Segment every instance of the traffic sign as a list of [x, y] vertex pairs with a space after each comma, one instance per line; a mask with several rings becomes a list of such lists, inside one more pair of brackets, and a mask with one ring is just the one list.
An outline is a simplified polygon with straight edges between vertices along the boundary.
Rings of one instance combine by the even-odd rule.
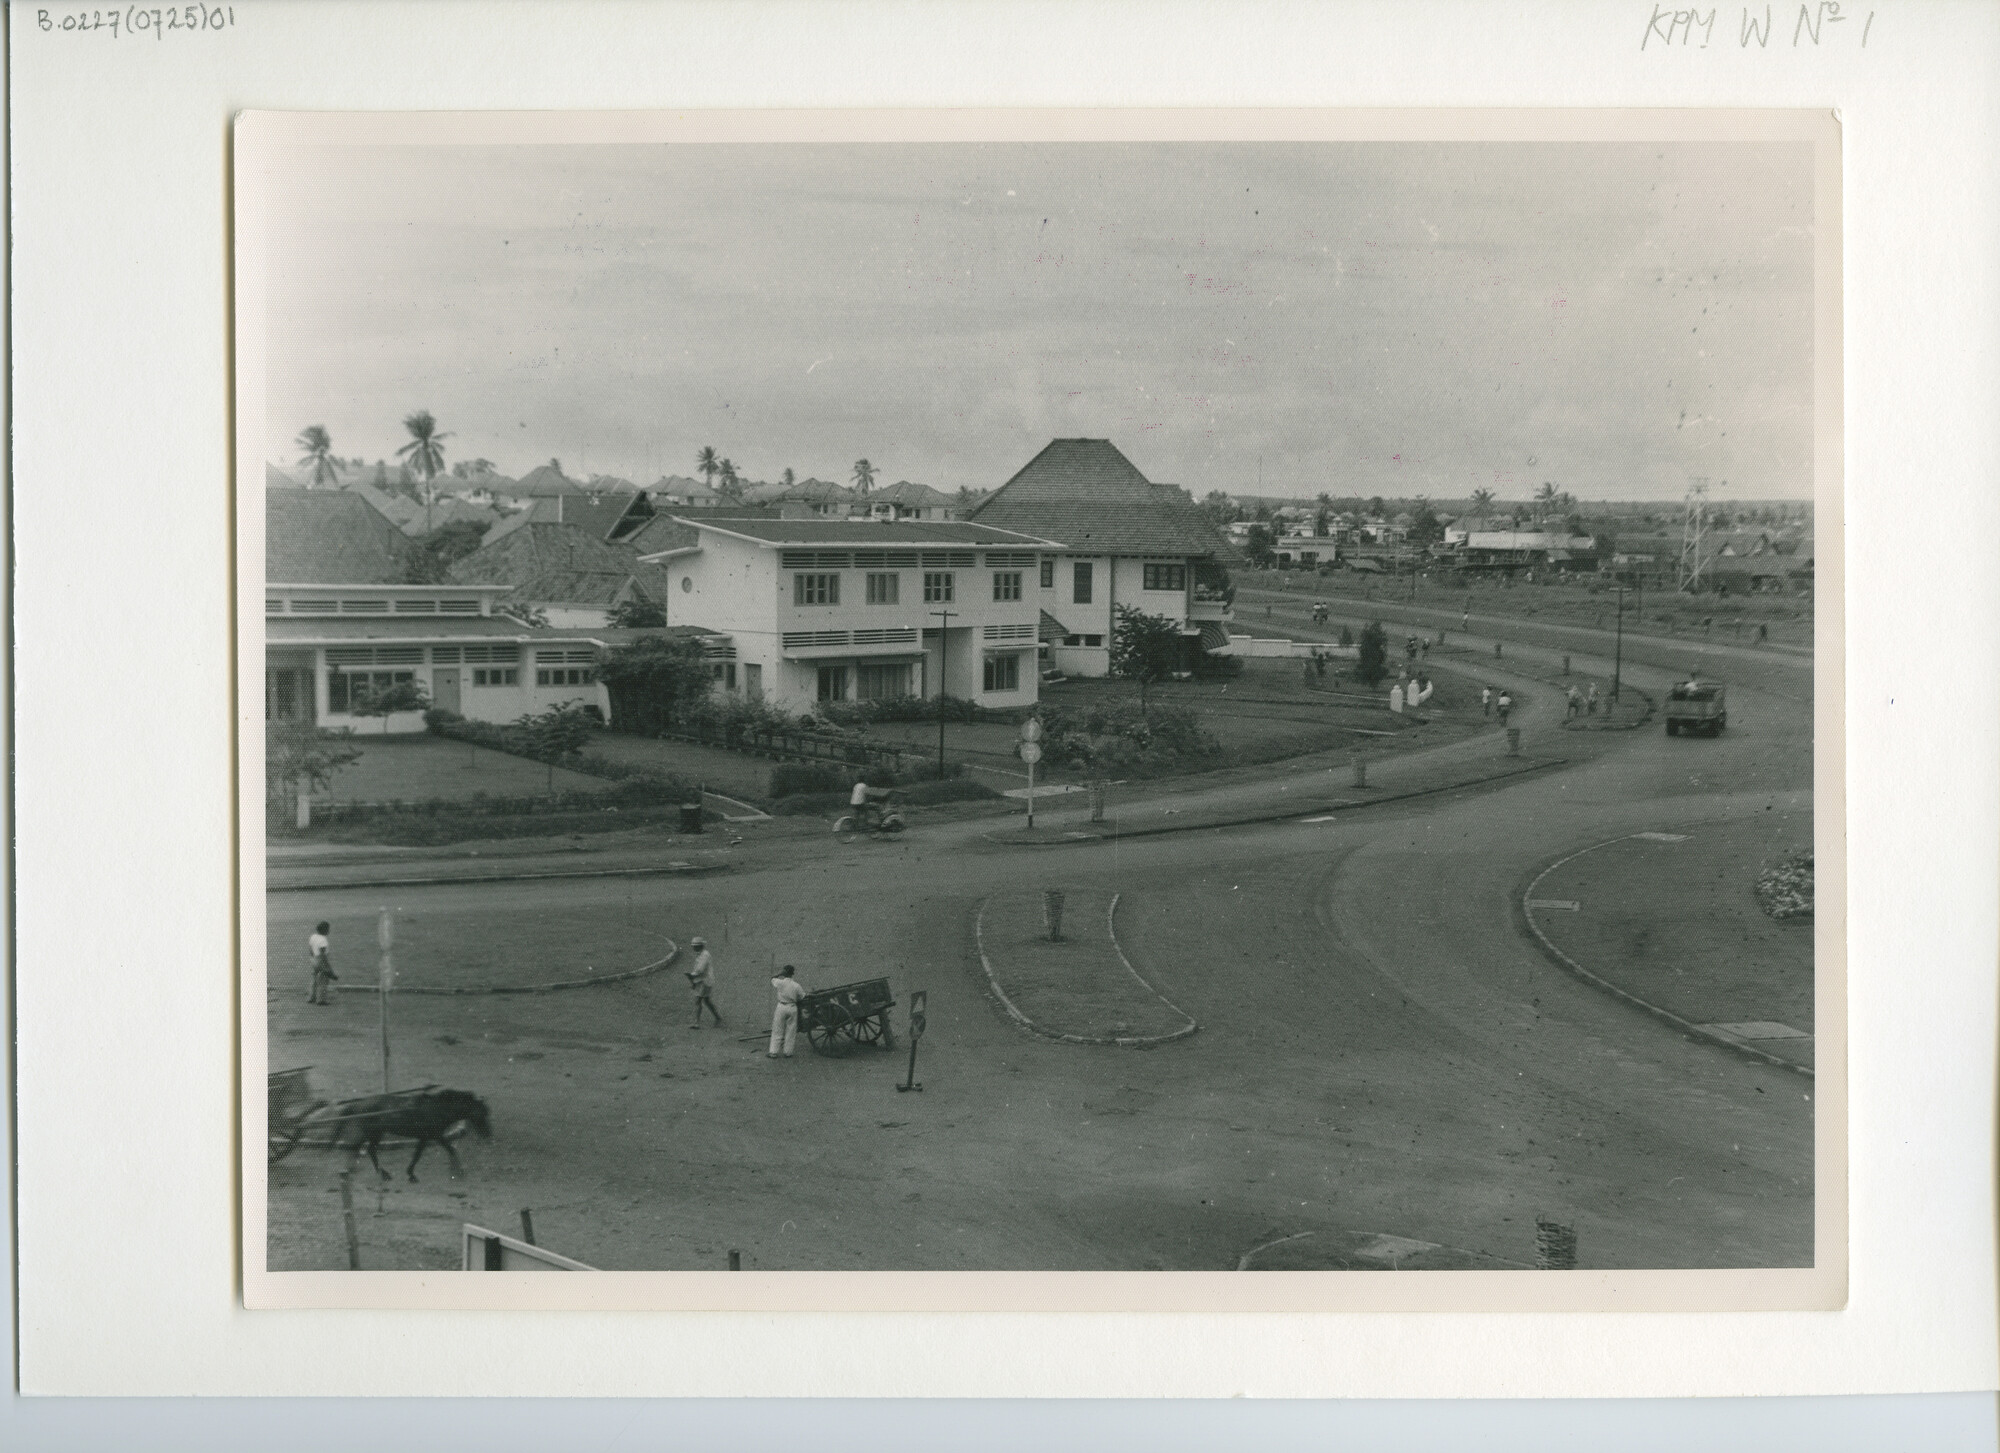
[[1020, 759], [1029, 764], [1034, 764], [1042, 758], [1042, 748], [1038, 742], [1032, 740], [1022, 741], [1018, 749]]
[[1022, 723], [1019, 735], [1024, 742], [1031, 743], [1039, 742], [1043, 735], [1043, 727], [1038, 718], [1031, 716]]

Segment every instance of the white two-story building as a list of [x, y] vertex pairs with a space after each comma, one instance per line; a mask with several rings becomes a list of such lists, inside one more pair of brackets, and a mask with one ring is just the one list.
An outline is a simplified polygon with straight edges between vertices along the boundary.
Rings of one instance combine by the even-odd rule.
[[1013, 530], [1055, 542], [1058, 552], [1042, 556], [1035, 597], [1052, 667], [1072, 676], [1109, 675], [1112, 632], [1119, 605], [1172, 620], [1182, 632], [1184, 669], [1191, 669], [1197, 653], [1228, 648], [1226, 624], [1232, 617], [1225, 567], [1241, 557], [1181, 489], [1148, 481], [1107, 439], [1057, 439], [971, 512], [970, 522]]
[[695, 531], [694, 542], [641, 557], [670, 577], [668, 620], [730, 638], [735, 664], [719, 684], [789, 711], [809, 712], [817, 703], [945, 694], [990, 707], [1030, 706], [1038, 699], [1039, 587], [1052, 545], [1028, 534], [970, 522], [759, 519], [677, 516]]

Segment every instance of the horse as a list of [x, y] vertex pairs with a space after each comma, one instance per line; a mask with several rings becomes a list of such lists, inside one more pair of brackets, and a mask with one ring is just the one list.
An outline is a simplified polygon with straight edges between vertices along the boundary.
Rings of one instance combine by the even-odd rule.
[[450, 1158], [453, 1178], [460, 1173], [460, 1163], [449, 1136], [454, 1129], [467, 1124], [484, 1139], [491, 1139], [490, 1115], [485, 1100], [467, 1091], [426, 1087], [420, 1090], [362, 1098], [342, 1106], [342, 1125], [331, 1144], [350, 1150], [349, 1165], [354, 1165], [364, 1148], [382, 1180], [391, 1178], [378, 1159], [377, 1150], [385, 1135], [410, 1136], [417, 1143], [406, 1173], [409, 1181], [416, 1182], [415, 1168], [428, 1144], [435, 1141]]

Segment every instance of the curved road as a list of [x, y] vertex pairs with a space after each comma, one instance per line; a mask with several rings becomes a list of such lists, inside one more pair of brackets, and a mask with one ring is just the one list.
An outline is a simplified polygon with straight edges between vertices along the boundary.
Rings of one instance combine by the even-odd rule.
[[[919, 1056], [923, 1095], [893, 1094], [903, 1056], [770, 1063], [756, 1042], [680, 1028], [686, 997], [674, 978], [534, 999], [400, 1000], [400, 1078], [467, 1084], [494, 1100], [498, 1138], [470, 1151], [465, 1183], [397, 1189], [411, 1229], [395, 1264], [421, 1264], [431, 1217], [500, 1217], [531, 1204], [545, 1240], [602, 1267], [715, 1266], [726, 1246], [756, 1267], [1226, 1269], [1250, 1246], [1303, 1232], [1382, 1232], [1531, 1264], [1537, 1214], [1575, 1224], [1584, 1267], [1793, 1266], [1812, 1260], [1813, 1085], [1673, 1030], [1563, 973], [1529, 942], [1518, 919], [1519, 894], [1533, 868], [1564, 851], [1622, 833], [1754, 815], [1794, 835], [1811, 822], [1810, 674], [1789, 658], [1761, 656], [1732, 669], [1731, 729], [1715, 742], [1642, 732], [1575, 734], [1575, 765], [1504, 785], [1343, 815], [1028, 852], [982, 842], [979, 824], [919, 829], [900, 841], [770, 845], [729, 875], [690, 881], [599, 880], [271, 895], [270, 910], [281, 940], [322, 915], [364, 923], [386, 896], [439, 931], [559, 908], [633, 917], [716, 944], [722, 1009], [747, 1036], [764, 1017], [769, 962], [796, 961], [808, 986], [889, 973], [897, 991], [930, 990], [930, 1030]], [[1121, 892], [1120, 935], [1138, 968], [1203, 1026], [1195, 1037], [1145, 1053], [1051, 1044], [1014, 1029], [986, 996], [969, 925], [986, 895], [1063, 885]], [[309, 1011], [281, 984], [272, 1009], [273, 1065], [312, 1062], [324, 1089], [366, 1082], [373, 1068], [373, 1013]], [[301, 1157], [273, 1170], [272, 1265], [319, 1265], [338, 1251], [321, 1226], [329, 1167]], [[1544, 686], [1521, 723], [1546, 740], [1556, 695]], [[1506, 667], [1546, 669], [1555, 654], [1509, 643]], [[1657, 690], [1671, 673], [1628, 659], [1628, 676]]]

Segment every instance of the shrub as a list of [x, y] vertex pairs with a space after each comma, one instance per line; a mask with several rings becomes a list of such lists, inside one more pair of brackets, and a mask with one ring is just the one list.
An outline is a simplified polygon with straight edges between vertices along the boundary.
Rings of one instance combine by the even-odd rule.
[[771, 770], [768, 793], [771, 798], [780, 799], [808, 793], [846, 793], [851, 790], [854, 779], [851, 770], [827, 763], [787, 763], [775, 764]]
[[1361, 682], [1371, 686], [1380, 682], [1387, 674], [1387, 641], [1385, 629], [1380, 621], [1374, 621], [1365, 626], [1359, 638], [1359, 656], [1356, 675]]
[[445, 728], [466, 721], [462, 715], [449, 709], [434, 706], [426, 710], [422, 715], [427, 730], [434, 735], [447, 735]]

